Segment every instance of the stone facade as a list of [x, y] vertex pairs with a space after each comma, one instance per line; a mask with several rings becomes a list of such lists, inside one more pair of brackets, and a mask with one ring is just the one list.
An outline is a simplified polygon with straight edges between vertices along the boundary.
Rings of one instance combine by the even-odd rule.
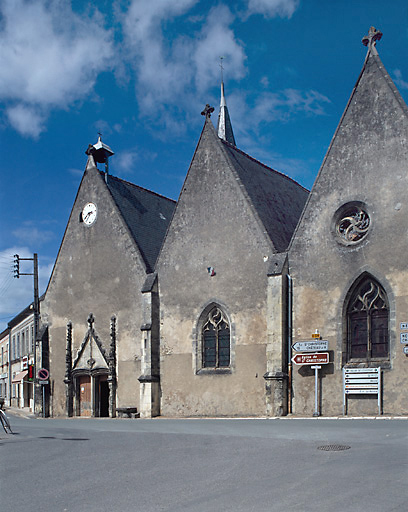
[[[343, 396], [342, 367], [381, 367], [383, 379], [383, 411], [387, 414], [408, 413], [408, 375], [406, 371], [407, 359], [400, 341], [400, 323], [407, 321], [408, 278], [405, 255], [408, 249], [407, 224], [407, 207], [404, 198], [408, 183], [407, 171], [408, 139], [408, 110], [383, 66], [376, 50], [373, 46], [369, 51], [362, 71], [326, 156], [309, 198], [290, 250], [290, 273], [293, 280], [293, 312], [294, 340], [309, 339], [316, 328], [329, 343], [331, 363], [321, 369], [321, 412], [325, 415], [342, 414]], [[386, 355], [353, 357], [347, 347], [351, 336], [347, 318], [347, 310], [354, 284], [363, 278], [373, 279], [385, 292], [388, 305], [388, 322], [389, 344]], [[310, 415], [314, 408], [314, 372], [304, 367], [295, 367], [293, 383], [293, 412]], [[348, 398], [350, 415], [377, 414], [377, 397], [372, 395], [353, 395]], [[366, 218], [360, 220], [360, 232], [351, 228], [349, 218], [358, 212]]]
[[[236, 170], [208, 117], [180, 196], [177, 207], [157, 264], [160, 301], [160, 368], [162, 399], [161, 406], [163, 414], [181, 416], [265, 415], [275, 410], [267, 405], [267, 382], [264, 378], [275, 350], [281, 353], [281, 340], [270, 343], [268, 324], [274, 312], [268, 312], [268, 273], [270, 262], [276, 250], [260, 215], [249, 194], [244, 180]], [[230, 362], [227, 367], [207, 368], [203, 366], [203, 323], [210, 308], [215, 305], [223, 311], [230, 329]], [[287, 178], [279, 174], [277, 187], [281, 187], [283, 196], [285, 186], [293, 187], [293, 204], [298, 196], [300, 211], [307, 194], [297, 185], [287, 182]], [[262, 170], [254, 167], [252, 179], [257, 181]], [[279, 229], [278, 221], [274, 219], [275, 226], [268, 226], [272, 232]]]
[[[42, 306], [42, 325], [49, 338], [50, 414], [115, 415], [116, 411], [144, 416], [279, 416], [289, 414], [312, 416], [316, 411], [314, 370], [309, 366], [292, 366], [293, 342], [309, 340], [317, 330], [327, 343], [331, 361], [318, 372], [318, 415], [339, 415], [343, 413], [343, 368], [381, 368], [382, 411], [386, 414], [407, 414], [407, 357], [400, 342], [400, 331], [408, 332], [407, 213], [403, 195], [407, 186], [408, 110], [382, 64], [375, 47], [379, 32], [369, 32], [367, 58], [310, 194], [293, 180], [261, 164], [235, 147], [234, 139], [218, 135], [209, 116], [214, 109], [206, 106], [204, 126], [177, 204], [98, 170], [95, 163], [96, 154], [90, 146], [88, 161]], [[349, 415], [377, 415], [377, 396], [366, 394], [348, 396]], [[98, 152], [106, 147], [98, 140]]]
[[[138, 377], [141, 373], [141, 358], [140, 327], [143, 322], [141, 289], [146, 277], [147, 269], [138, 247], [112, 196], [108, 185], [111, 178], [99, 172], [90, 156], [71, 214], [46, 294], [42, 310], [42, 322], [49, 326], [50, 348], [50, 373], [52, 377], [52, 391], [51, 406], [53, 415], [66, 414], [66, 385], [63, 380], [66, 370], [66, 349], [67, 323], [72, 325], [72, 352], [74, 360], [88, 331], [87, 319], [92, 312], [95, 321], [94, 328], [102, 346], [108, 354], [111, 341], [111, 318], [116, 317], [116, 328], [119, 334], [116, 351], [118, 381], [116, 398], [118, 407], [139, 407], [140, 394]], [[97, 215], [92, 225], [87, 225], [81, 218], [84, 206], [89, 203], [96, 205]], [[97, 366], [89, 366], [89, 377]], [[90, 413], [94, 414], [97, 409], [95, 403]]]

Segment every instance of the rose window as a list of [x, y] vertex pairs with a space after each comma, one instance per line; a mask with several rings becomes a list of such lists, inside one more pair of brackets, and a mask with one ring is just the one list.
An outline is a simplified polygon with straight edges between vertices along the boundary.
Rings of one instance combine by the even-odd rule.
[[336, 228], [337, 234], [340, 238], [342, 242], [347, 244], [359, 242], [366, 236], [370, 227], [370, 218], [368, 214], [364, 209], [356, 205], [350, 206], [342, 207], [337, 217]]

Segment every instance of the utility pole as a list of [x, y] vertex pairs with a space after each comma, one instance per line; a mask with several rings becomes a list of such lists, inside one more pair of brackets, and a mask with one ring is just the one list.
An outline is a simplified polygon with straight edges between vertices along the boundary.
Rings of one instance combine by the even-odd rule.
[[[33, 394], [33, 412], [36, 413], [36, 402], [37, 358], [37, 348], [39, 344], [38, 336], [39, 330], [40, 303], [39, 300], [38, 273], [38, 257], [37, 253], [33, 253], [33, 258], [22, 258], [17, 254], [14, 255], [14, 277], [18, 278], [23, 275], [32, 275], [34, 279], [34, 300], [33, 304], [34, 308], [34, 371]], [[20, 272], [20, 261], [33, 261], [33, 273], [24, 273]], [[42, 405], [43, 415], [45, 410], [45, 402]]]

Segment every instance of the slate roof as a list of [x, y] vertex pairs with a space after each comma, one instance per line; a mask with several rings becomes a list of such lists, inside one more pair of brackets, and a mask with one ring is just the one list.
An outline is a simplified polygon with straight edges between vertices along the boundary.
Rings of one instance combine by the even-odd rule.
[[309, 194], [309, 191], [290, 178], [266, 166], [220, 138], [223, 144], [229, 159], [247, 193], [252, 204], [259, 216], [277, 252], [282, 252], [287, 249], [300, 217]]
[[147, 268], [147, 272], [152, 272], [168, 227], [176, 205], [175, 201], [108, 174], [107, 186], [124, 219], [138, 246]]

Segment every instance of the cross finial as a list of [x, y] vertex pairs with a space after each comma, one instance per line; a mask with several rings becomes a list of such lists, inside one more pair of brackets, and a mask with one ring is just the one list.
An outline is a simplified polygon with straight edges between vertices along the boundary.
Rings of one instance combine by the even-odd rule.
[[93, 324], [95, 320], [94, 321], [94, 317], [92, 313], [91, 312], [88, 318], [88, 321], [90, 329], [94, 328], [93, 327]]
[[374, 45], [375, 47], [375, 42], [381, 39], [382, 35], [383, 35], [382, 32], [376, 29], [372, 26], [371, 26], [369, 30], [369, 32], [367, 36], [363, 37], [362, 42], [364, 46], [368, 46], [368, 48], [370, 51]]
[[102, 134], [99, 130], [98, 133], [99, 139], [101, 139], [102, 135]]
[[201, 115], [205, 116], [206, 118], [210, 118], [212, 113], [213, 111], [214, 113], [214, 107], [212, 107], [208, 104], [207, 103], [204, 109], [201, 113]]
[[222, 56], [218, 57], [220, 58], [220, 63], [219, 65], [221, 69], [221, 82], [223, 82], [223, 69], [224, 71], [223, 63], [223, 59], [226, 58]]

